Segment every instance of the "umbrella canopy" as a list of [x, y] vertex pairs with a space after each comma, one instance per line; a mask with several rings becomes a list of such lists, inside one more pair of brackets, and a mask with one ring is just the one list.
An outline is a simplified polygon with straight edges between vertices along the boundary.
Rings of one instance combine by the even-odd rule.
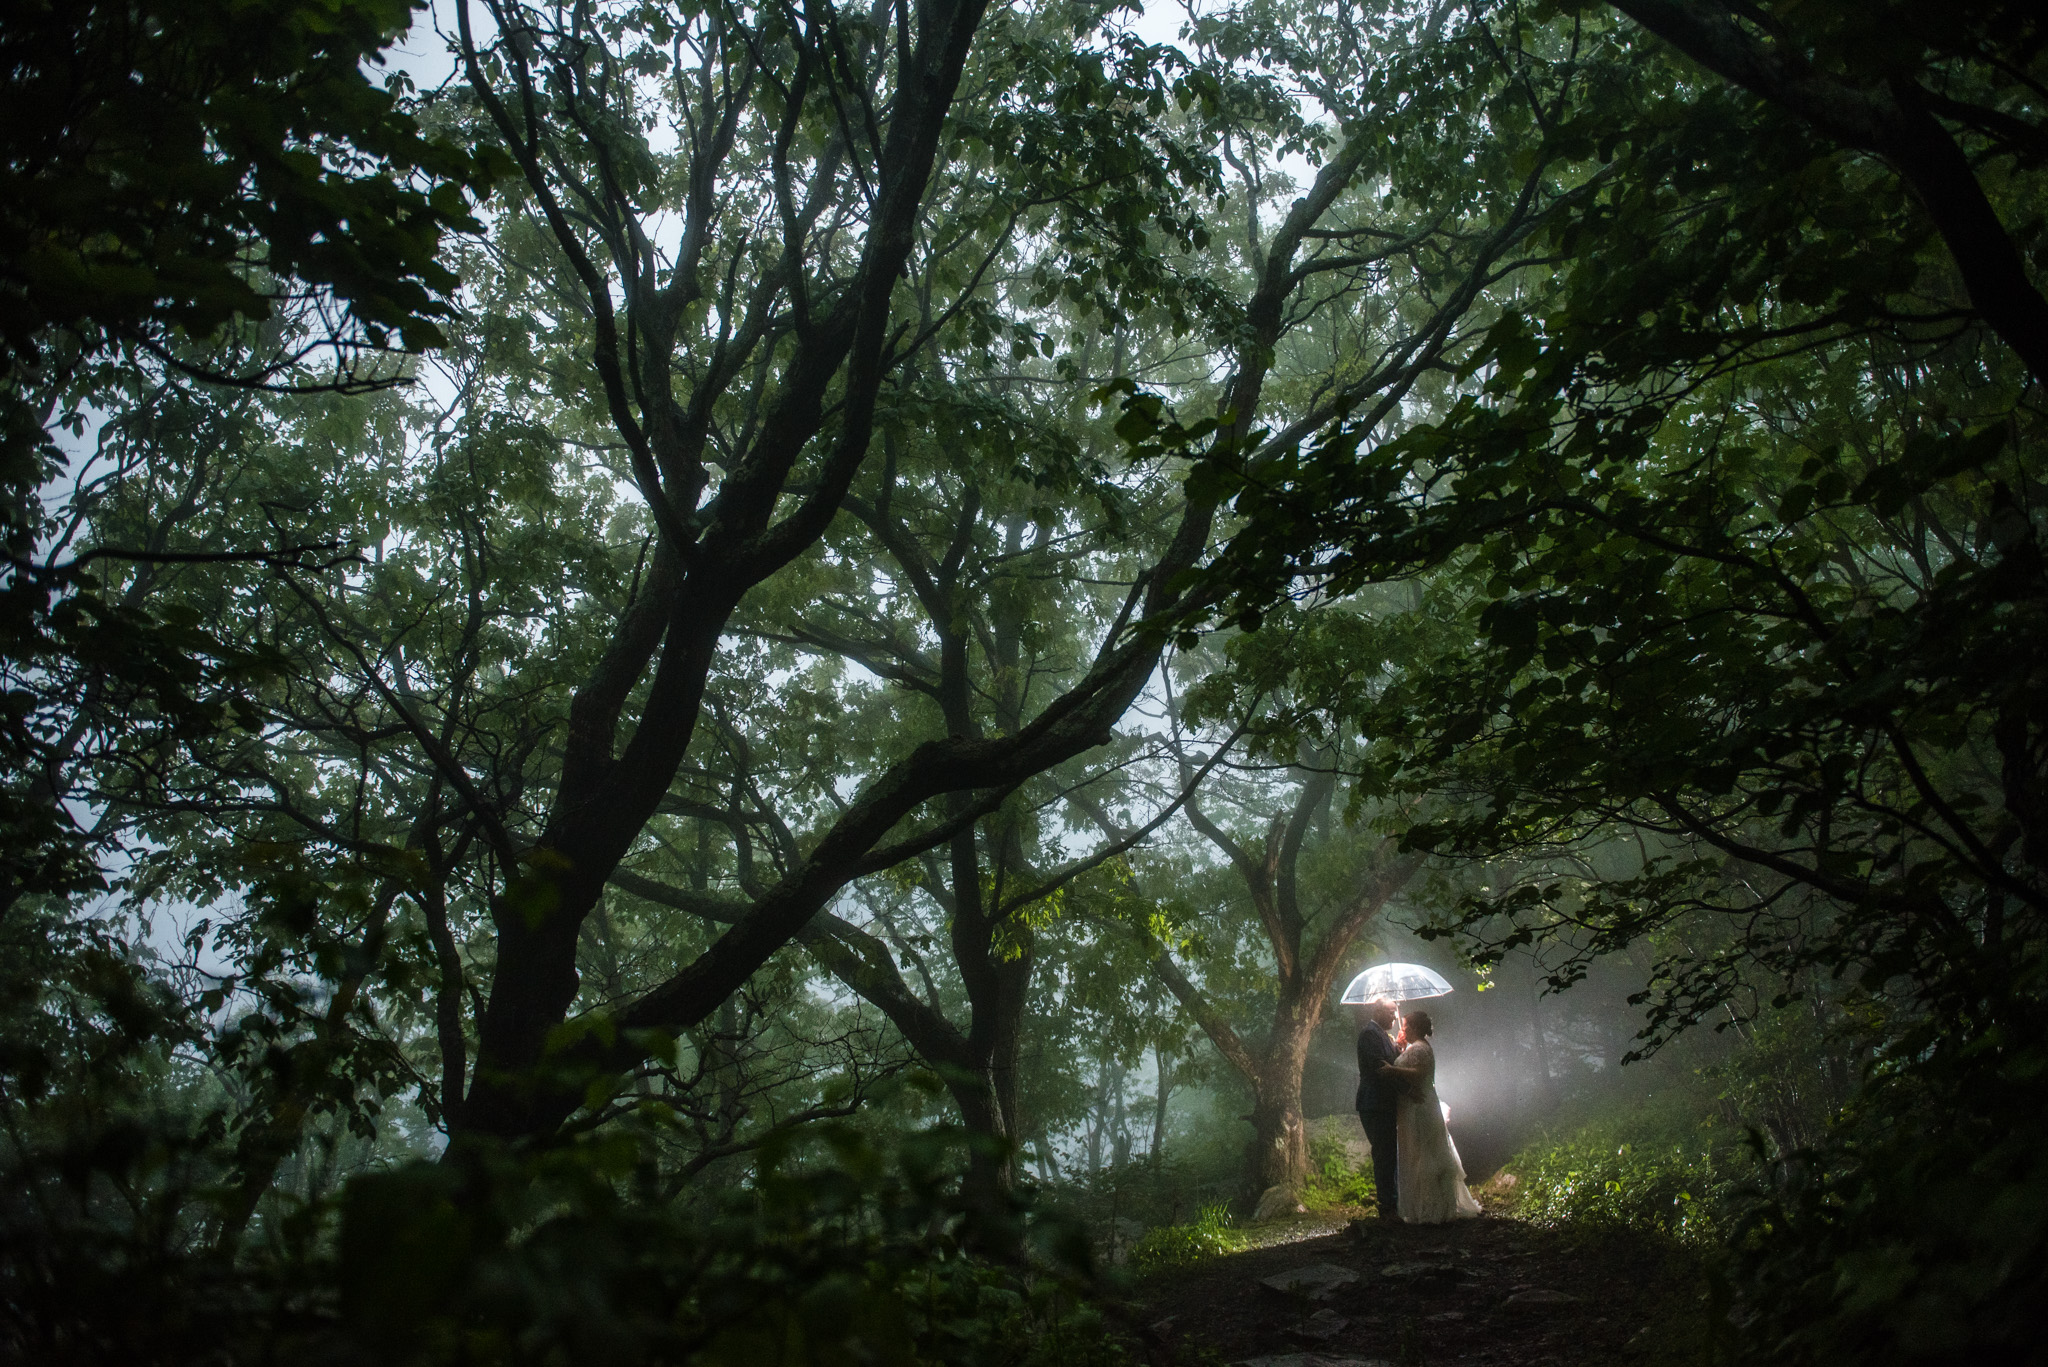
[[1447, 995], [1455, 989], [1443, 977], [1425, 966], [1409, 963], [1387, 963], [1368, 968], [1355, 977], [1344, 991], [1340, 1002], [1348, 1004], [1380, 1001], [1403, 1002]]

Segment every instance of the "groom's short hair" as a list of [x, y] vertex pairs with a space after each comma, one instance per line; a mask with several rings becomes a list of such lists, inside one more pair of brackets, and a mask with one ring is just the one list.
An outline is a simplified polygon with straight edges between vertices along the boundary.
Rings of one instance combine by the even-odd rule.
[[1384, 1022], [1397, 1014], [1395, 1006], [1391, 1001], [1379, 1000], [1368, 1003], [1368, 1014], [1372, 1019]]

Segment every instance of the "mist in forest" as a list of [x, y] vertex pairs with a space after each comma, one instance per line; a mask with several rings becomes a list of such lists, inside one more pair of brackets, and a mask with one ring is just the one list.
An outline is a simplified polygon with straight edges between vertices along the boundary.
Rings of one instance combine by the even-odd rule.
[[[1604, 1357], [1852, 1367], [2048, 1360], [2048, 192], [2048, 32], [2039, 3], [1398, 0], [702, 5], [653, 0], [39, 0], [0, 25], [0, 1360], [756, 1366], [761, 1361], [1096, 1367], [1165, 1360], [1127, 1306], [1297, 1235], [1371, 1272], [1394, 1239], [1443, 1257], [1573, 1246], [1668, 1273]], [[1487, 1219], [1457, 1184], [1428, 1109], [1403, 1112], [1429, 1199], [1398, 1212], [1359, 1151], [1353, 974], [1404, 959], [1436, 970], [1436, 1085]], [[1371, 1360], [1467, 1361], [1517, 1292], [1504, 1269], [1481, 1305], [1333, 1328]], [[1561, 1327], [1502, 1339], [1523, 1367], [1579, 1347]]]

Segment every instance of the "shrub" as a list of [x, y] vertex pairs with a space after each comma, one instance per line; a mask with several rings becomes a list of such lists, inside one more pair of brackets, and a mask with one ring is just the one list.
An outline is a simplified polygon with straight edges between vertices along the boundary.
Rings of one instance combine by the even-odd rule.
[[1768, 1199], [1758, 1203], [1737, 1231], [1729, 1275], [1747, 1355], [1791, 1367], [1954, 1367], [1957, 1363], [2048, 1364], [2048, 1020], [2041, 975], [2024, 981], [2029, 994], [2002, 1002], [1993, 1024], [1973, 1029], [1961, 1009], [1902, 1036], [1823, 1147], [1782, 1157]]
[[1605, 1127], [1593, 1127], [1562, 1139], [1542, 1141], [1519, 1154], [1507, 1165], [1517, 1178], [1516, 1213], [1541, 1228], [1586, 1227], [1622, 1228], [1663, 1235], [1697, 1246], [1719, 1243], [1733, 1219], [1734, 1178], [1745, 1170], [1737, 1157], [1708, 1143], [1631, 1142]]
[[1301, 1202], [1311, 1210], [1324, 1210], [1342, 1207], [1373, 1206], [1376, 1202], [1376, 1191], [1370, 1164], [1360, 1166], [1353, 1163], [1348, 1145], [1341, 1139], [1317, 1136], [1310, 1140], [1308, 1179], [1300, 1195]]

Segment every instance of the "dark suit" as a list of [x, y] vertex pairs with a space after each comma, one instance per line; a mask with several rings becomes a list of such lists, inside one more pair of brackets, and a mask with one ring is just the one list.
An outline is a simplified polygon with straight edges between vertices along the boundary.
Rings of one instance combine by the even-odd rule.
[[1400, 1053], [1383, 1026], [1369, 1020], [1357, 1038], [1357, 1054], [1360, 1077], [1356, 1103], [1360, 1118], [1370, 1145], [1380, 1213], [1391, 1218], [1398, 1215], [1398, 1179], [1396, 1157], [1396, 1116], [1400, 1087], [1398, 1079], [1379, 1076], [1380, 1065], [1395, 1063]]

